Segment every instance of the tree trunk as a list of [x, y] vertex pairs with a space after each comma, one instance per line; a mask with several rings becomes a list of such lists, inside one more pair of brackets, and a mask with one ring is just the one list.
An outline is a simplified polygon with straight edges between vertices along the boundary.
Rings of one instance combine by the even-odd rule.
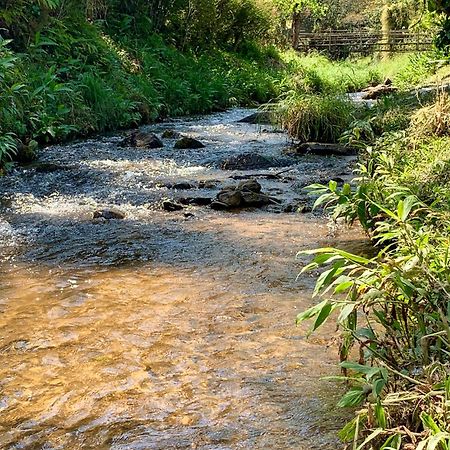
[[299, 40], [299, 36], [301, 27], [301, 15], [299, 10], [298, 5], [295, 5], [292, 17], [292, 44], [293, 48], [297, 48]]

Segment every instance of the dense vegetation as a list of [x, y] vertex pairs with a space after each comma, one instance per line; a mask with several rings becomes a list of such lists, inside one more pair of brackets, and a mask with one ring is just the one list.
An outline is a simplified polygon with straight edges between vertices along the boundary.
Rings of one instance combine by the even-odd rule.
[[264, 51], [252, 44], [267, 28], [267, 15], [264, 9], [257, 9], [253, 2], [230, 0], [224, 12], [233, 10], [237, 13], [228, 17], [210, 8], [208, 2], [201, 2], [191, 11], [183, 7], [183, 2], [149, 2], [133, 1], [125, 2], [87, 1], [83, 3], [57, 0], [23, 1], [6, 2], [6, 7], [0, 10], [0, 88], [3, 94], [0, 99], [0, 166], [19, 150], [18, 160], [29, 160], [37, 144], [105, 130], [132, 126], [161, 117], [212, 111], [237, 104], [261, 103], [277, 96], [284, 72], [277, 67], [277, 53], [270, 49]]
[[[25, 162], [31, 159], [38, 144], [106, 130], [132, 126], [168, 116], [207, 112], [235, 105], [259, 104], [278, 97], [279, 93], [292, 89], [288, 76], [296, 69], [289, 61], [281, 61], [279, 54], [271, 45], [284, 39], [283, 22], [292, 12], [289, 2], [262, 0], [224, 0], [213, 2], [202, 0], [129, 0], [125, 1], [109, 0], [5, 0], [0, 10], [0, 168], [13, 158]], [[304, 2], [303, 9], [315, 2]]]
[[[304, 69], [305, 64], [291, 54], [283, 56], [273, 48], [273, 44], [286, 45], [294, 36], [296, 27], [322, 29], [367, 25], [379, 26], [382, 3], [362, 1], [358, 6], [347, 0], [222, 0], [218, 1], [192, 0], [82, 0], [5, 0], [0, 9], [0, 88], [3, 94], [0, 99], [0, 166], [4, 166], [12, 158], [24, 161], [31, 159], [38, 144], [113, 129], [132, 126], [168, 116], [207, 112], [239, 104], [244, 105], [264, 103], [288, 92], [309, 92], [317, 88], [314, 73]], [[363, 67], [359, 65], [356, 77], [349, 64], [344, 70], [345, 76], [336, 76], [326, 89], [354, 89], [381, 75], [374, 70], [363, 79], [358, 78]], [[413, 21], [418, 11], [414, 0], [392, 2], [391, 13], [395, 26], [408, 20]], [[369, 22], [364, 17], [369, 9], [371, 13]]]
[[355, 418], [341, 431], [341, 437], [352, 449], [406, 449], [448, 450], [450, 446], [450, 201], [449, 153], [450, 139], [450, 99], [446, 91], [416, 93], [410, 88], [420, 80], [424, 81], [431, 66], [427, 62], [433, 55], [416, 59], [393, 77], [404, 90], [379, 100], [373, 108], [359, 107], [336, 95], [298, 94], [291, 96], [284, 111], [284, 121], [291, 132], [306, 140], [322, 135], [332, 142], [337, 141], [360, 148], [360, 159], [354, 183], [341, 185], [333, 181], [326, 185], [309, 186], [310, 193], [317, 197], [316, 205], [332, 209], [333, 218], [351, 223], [358, 221], [373, 241], [379, 253], [374, 257], [366, 257], [331, 248], [325, 248], [301, 254], [314, 256], [313, 261], [305, 266], [304, 272], [324, 268], [317, 280], [315, 295], [322, 296], [322, 301], [298, 316], [298, 322], [313, 320], [312, 330], [316, 330], [335, 313], [341, 332], [340, 358], [343, 375], [334, 379], [346, 381], [348, 389], [339, 406], [357, 407]]

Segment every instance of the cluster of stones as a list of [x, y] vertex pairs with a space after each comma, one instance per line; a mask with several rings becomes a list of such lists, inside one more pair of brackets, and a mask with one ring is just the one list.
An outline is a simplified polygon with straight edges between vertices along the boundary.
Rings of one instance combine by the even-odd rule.
[[[131, 147], [143, 149], [152, 149], [163, 148], [164, 144], [160, 138], [156, 134], [138, 130], [132, 132], [122, 140], [119, 146], [124, 147]], [[203, 143], [194, 138], [182, 135], [172, 130], [167, 130], [162, 134], [162, 138], [169, 139], [177, 139], [174, 145], [174, 149], [197, 149], [206, 147]]]

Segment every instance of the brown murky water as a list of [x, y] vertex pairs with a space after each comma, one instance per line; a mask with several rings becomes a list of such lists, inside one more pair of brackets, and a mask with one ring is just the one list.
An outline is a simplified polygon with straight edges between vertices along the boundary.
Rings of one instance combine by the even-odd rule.
[[[0, 182], [3, 194], [0, 284], [0, 449], [339, 449], [335, 435], [344, 420], [334, 405], [342, 389], [319, 378], [335, 373], [334, 327], [306, 341], [303, 329], [294, 326], [295, 314], [310, 305], [314, 278], [295, 278], [303, 263], [294, 259], [298, 249], [337, 244], [355, 251], [365, 242], [355, 230], [331, 234], [325, 220], [319, 216], [281, 213], [279, 209], [247, 210], [234, 213], [216, 212], [204, 207], [189, 207], [189, 218], [183, 212], [168, 214], [155, 207], [163, 197], [187, 194], [162, 187], [160, 182], [217, 180], [219, 188], [232, 173], [219, 170], [211, 160], [248, 149], [274, 155], [288, 144], [282, 135], [235, 122], [246, 112], [238, 110], [194, 121], [180, 122], [170, 125], [204, 139], [208, 149], [173, 155], [173, 150], [149, 151], [116, 148], [116, 137], [48, 149], [41, 155], [44, 161], [61, 161], [71, 169], [39, 174], [33, 169], [22, 169]], [[342, 171], [349, 161], [307, 157], [292, 164], [293, 177], [286, 181], [261, 181], [265, 190], [277, 195], [285, 203], [302, 195], [299, 188], [311, 179]], [[117, 206], [128, 215], [124, 221], [92, 221], [92, 209], [106, 206]], [[195, 187], [195, 195], [206, 193]]]

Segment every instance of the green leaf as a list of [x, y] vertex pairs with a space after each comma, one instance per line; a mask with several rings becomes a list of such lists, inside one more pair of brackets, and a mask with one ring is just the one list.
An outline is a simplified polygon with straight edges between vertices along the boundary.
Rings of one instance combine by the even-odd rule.
[[381, 394], [386, 384], [386, 379], [382, 378], [379, 378], [373, 382], [373, 392], [374, 396], [379, 397], [380, 397]]
[[427, 446], [427, 450], [436, 450], [440, 444], [444, 444], [444, 445], [443, 449], [448, 450], [450, 443], [450, 433], [444, 432], [445, 431], [441, 431], [437, 433], [437, 434], [430, 438]]
[[313, 210], [327, 202], [337, 199], [336, 198], [335, 194], [331, 193], [326, 193], [317, 198], [313, 205]]
[[308, 255], [312, 255], [322, 253], [333, 253], [349, 261], [357, 263], [363, 265], [367, 265], [374, 261], [369, 259], [356, 255], [350, 253], [339, 249], [327, 247], [313, 250], [307, 250], [299, 252], [299, 254]]
[[333, 278], [341, 274], [345, 270], [343, 267], [346, 261], [340, 260], [333, 264], [332, 268], [322, 273], [317, 280], [313, 294], [314, 296], [318, 294], [324, 286], [329, 286]]
[[297, 315], [296, 322], [297, 325], [302, 322], [304, 321], [312, 318], [319, 314], [319, 313], [328, 302], [328, 300], [324, 300], [324, 301], [320, 303]]
[[355, 309], [355, 305], [353, 304], [348, 304], [342, 308], [338, 318], [338, 323], [342, 324], [350, 315], [354, 310]]
[[358, 426], [360, 418], [359, 415], [352, 420], [347, 423], [346, 424], [338, 434], [339, 438], [344, 442], [346, 442], [353, 441], [355, 436], [356, 430]]
[[321, 310], [313, 326], [312, 331], [313, 332], [315, 331], [325, 322], [336, 307], [337, 306], [330, 303], [327, 303]]
[[337, 278], [334, 282], [334, 293], [337, 294], [347, 291], [350, 287], [352, 287], [355, 282], [354, 279], [348, 276], [344, 275], [342, 275]]
[[431, 415], [425, 412], [423, 412], [420, 416], [422, 422], [424, 426], [425, 427], [430, 430], [433, 434], [437, 434], [441, 432], [441, 430], [434, 420], [431, 416]]
[[418, 255], [411, 257], [405, 264], [402, 269], [406, 272], [408, 272], [415, 268], [420, 261], [420, 259]]
[[369, 379], [378, 374], [382, 371], [380, 367], [376, 367], [363, 365], [349, 361], [344, 361], [339, 365], [343, 368], [347, 369], [352, 370], [358, 373], [361, 373], [367, 376], [368, 378]]
[[418, 203], [417, 198], [417, 197], [411, 195], [402, 200], [400, 200], [398, 204], [397, 211], [400, 220], [404, 222], [408, 217], [413, 207]]
[[342, 194], [346, 196], [349, 196], [351, 193], [351, 188], [350, 184], [346, 183], [343, 186], [342, 190]]
[[328, 186], [330, 191], [335, 192], [336, 192], [337, 188], [337, 182], [333, 180], [330, 180]]
[[338, 403], [338, 407], [351, 407], [361, 405], [364, 401], [366, 397], [363, 387], [354, 387], [345, 394]]
[[380, 449], [381, 450], [400, 450], [402, 442], [402, 436], [399, 434], [395, 434], [397, 435], [390, 436], [385, 442]]
[[377, 423], [380, 428], [384, 429], [387, 427], [387, 423], [385, 411], [383, 407], [380, 402], [381, 401], [378, 401], [375, 407], [375, 416], [377, 420]]
[[359, 338], [364, 338], [368, 340], [376, 340], [376, 337], [372, 330], [369, 328], [365, 327], [363, 328], [359, 328], [356, 333], [356, 336]]

